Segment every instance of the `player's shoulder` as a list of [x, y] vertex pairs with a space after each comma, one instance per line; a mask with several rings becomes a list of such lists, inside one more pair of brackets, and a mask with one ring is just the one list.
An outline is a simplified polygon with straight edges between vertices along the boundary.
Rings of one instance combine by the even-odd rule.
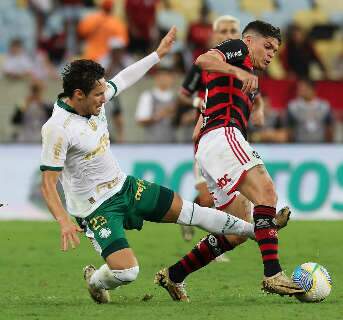
[[49, 132], [55, 132], [62, 133], [66, 135], [68, 131], [68, 128], [72, 122], [73, 116], [74, 115], [67, 112], [64, 112], [64, 110], [60, 108], [59, 108], [55, 103], [53, 112], [51, 116], [45, 123], [42, 127], [42, 134]]
[[243, 50], [244, 52], [248, 52], [248, 48], [246, 44], [240, 39], [234, 39], [230, 40], [226, 40], [216, 46], [215, 48], [220, 49], [228, 50], [232, 51], [239, 50]]

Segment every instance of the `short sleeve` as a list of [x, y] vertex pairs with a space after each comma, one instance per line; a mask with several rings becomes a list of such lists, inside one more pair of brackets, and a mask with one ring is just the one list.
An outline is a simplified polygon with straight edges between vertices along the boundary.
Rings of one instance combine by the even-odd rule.
[[42, 129], [42, 145], [41, 162], [40, 171], [46, 171], [48, 170], [53, 171], [62, 171], [64, 166], [65, 161], [69, 143], [64, 129], [57, 127], [48, 126], [44, 125]]
[[113, 81], [109, 80], [110, 81], [106, 81], [105, 101], [107, 102], [111, 100], [117, 94], [118, 90], [117, 86], [116, 85]]
[[200, 67], [194, 64], [193, 64], [191, 68], [187, 74], [181, 88], [182, 93], [186, 94], [187, 95], [191, 95], [193, 94], [200, 89], [201, 85], [202, 77], [202, 71]]
[[220, 53], [223, 58], [224, 61], [231, 64], [239, 63], [243, 62], [246, 57], [249, 53], [248, 48], [244, 42], [241, 40], [238, 39], [234, 40], [227, 40], [223, 42], [217, 46], [213, 49], [211, 49], [211, 51], [215, 51], [219, 53]]

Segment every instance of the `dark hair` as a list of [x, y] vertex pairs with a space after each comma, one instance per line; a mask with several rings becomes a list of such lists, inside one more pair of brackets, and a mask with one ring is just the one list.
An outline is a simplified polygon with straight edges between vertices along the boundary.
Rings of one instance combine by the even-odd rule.
[[274, 38], [278, 40], [279, 44], [281, 44], [281, 35], [280, 28], [274, 26], [270, 24], [263, 21], [257, 20], [249, 23], [244, 29], [242, 33], [243, 37], [248, 31], [254, 31], [258, 33], [264, 37], [270, 37]]
[[63, 83], [63, 93], [59, 94], [58, 98], [65, 97], [72, 97], [76, 89], [79, 89], [87, 96], [94, 87], [96, 81], [104, 77], [105, 71], [103, 67], [99, 64], [91, 60], [82, 59], [80, 60], [76, 60], [67, 65], [64, 69], [62, 73]]

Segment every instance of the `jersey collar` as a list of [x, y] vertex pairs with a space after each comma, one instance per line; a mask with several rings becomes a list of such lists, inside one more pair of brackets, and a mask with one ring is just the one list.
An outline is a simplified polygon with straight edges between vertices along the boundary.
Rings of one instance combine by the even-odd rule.
[[76, 110], [69, 105], [64, 102], [63, 100], [59, 99], [57, 101], [57, 105], [67, 111], [71, 113], [76, 114], [82, 117], [84, 117], [88, 119], [92, 116], [89, 115], [86, 115], [84, 116], [77, 113]]

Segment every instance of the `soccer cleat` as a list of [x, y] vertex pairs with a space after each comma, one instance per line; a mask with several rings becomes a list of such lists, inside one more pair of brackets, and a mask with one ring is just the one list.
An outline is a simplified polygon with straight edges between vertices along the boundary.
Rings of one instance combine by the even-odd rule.
[[156, 274], [154, 279], [154, 283], [166, 289], [173, 300], [180, 301], [189, 302], [189, 299], [185, 288], [185, 284], [184, 282], [180, 283], [176, 283], [170, 280], [169, 275], [169, 270], [166, 268], [164, 268], [159, 271]]
[[286, 276], [284, 272], [280, 272], [270, 277], [265, 277], [263, 281], [262, 282], [262, 290], [268, 293], [273, 293], [278, 294], [282, 296], [287, 295], [291, 296], [295, 294], [300, 294], [306, 292], [296, 284], [289, 278]]
[[274, 219], [273, 220], [274, 224], [275, 224], [277, 229], [279, 230], [285, 227], [287, 224], [289, 220], [291, 213], [290, 208], [287, 206], [279, 210]]
[[100, 304], [104, 304], [110, 302], [110, 297], [109, 293], [106, 289], [102, 289], [96, 288], [90, 284], [90, 280], [96, 269], [93, 265], [88, 265], [83, 269], [84, 275], [84, 279], [86, 280], [89, 293], [91, 297], [96, 303]]
[[186, 241], [188, 242], [192, 240], [194, 236], [194, 228], [192, 226], [188, 226], [183, 225], [179, 226], [181, 227], [182, 238]]

